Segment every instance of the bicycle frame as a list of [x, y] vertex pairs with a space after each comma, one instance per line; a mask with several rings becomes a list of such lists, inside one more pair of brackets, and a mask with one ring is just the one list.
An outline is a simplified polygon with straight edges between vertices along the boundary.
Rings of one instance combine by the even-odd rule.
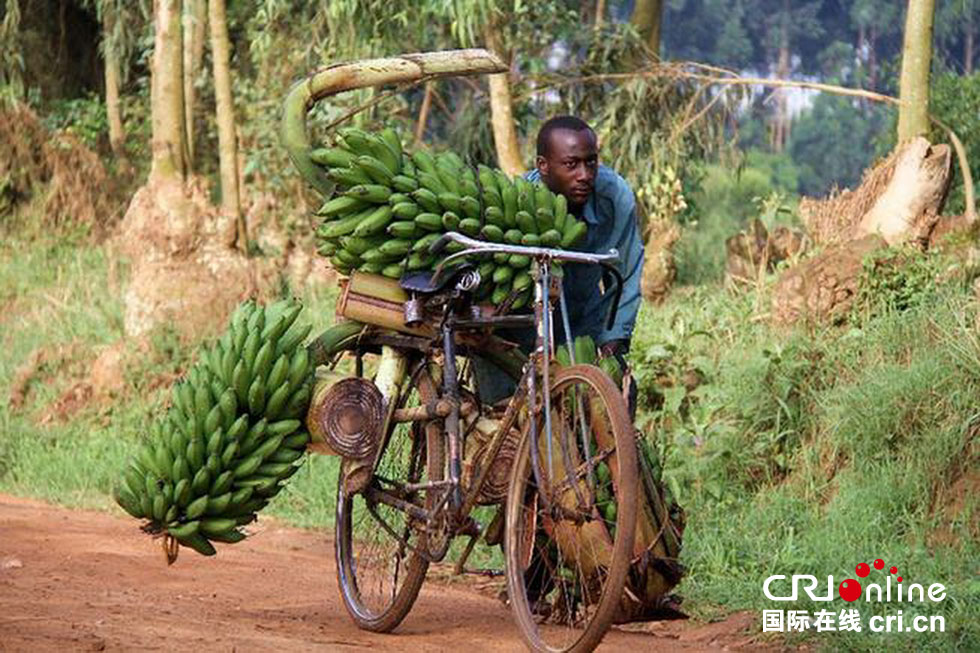
[[[396, 423], [444, 419], [448, 453], [448, 478], [405, 487], [410, 491], [446, 489], [446, 493], [431, 512], [378, 489], [368, 492], [370, 498], [408, 512], [418, 519], [428, 522], [448, 505], [453, 536], [469, 530], [474, 543], [477, 533], [467, 520], [487, 479], [490, 466], [485, 464], [469, 488], [462, 488], [463, 435], [460, 428], [462, 408], [456, 363], [458, 333], [465, 330], [519, 325], [536, 326], [536, 346], [524, 365], [514, 394], [508, 402], [503, 416], [487, 447], [486, 460], [495, 460], [526, 402], [530, 433], [537, 433], [538, 414], [543, 411], [547, 436], [546, 468], [542, 463], [537, 446], [530, 447], [532, 467], [543, 508], [549, 508], [549, 498], [543, 491], [544, 479], [552, 475], [550, 383], [551, 354], [553, 347], [553, 302], [556, 294], [562, 311], [564, 333], [574, 365], [574, 352], [560, 277], [555, 284], [549, 265], [554, 260], [604, 265], [616, 280], [616, 295], [609, 317], [610, 324], [614, 320], [623, 278], [613, 264], [619, 257], [614, 249], [607, 256], [534, 247], [526, 247], [488, 243], [471, 239], [450, 231], [431, 247], [434, 254], [450, 242], [457, 242], [468, 248], [446, 258], [434, 271], [434, 279], [451, 269], [450, 264], [467, 256], [504, 252], [532, 257], [532, 277], [535, 287], [534, 314], [525, 316], [460, 317], [458, 309], [464, 292], [473, 289], [465, 286], [455, 288], [445, 308], [439, 331], [444, 363], [442, 397], [436, 405], [402, 411], [392, 410], [385, 426], [385, 441], [379, 451], [380, 456]], [[583, 444], [586, 455], [586, 473], [591, 477], [593, 473], [589, 444], [583, 433]], [[562, 446], [565, 468], [571, 467], [568, 451]], [[425, 353], [418, 365], [429, 365], [429, 354]], [[543, 389], [541, 407], [538, 402], [539, 377]], [[464, 283], [475, 287], [472, 277]]]

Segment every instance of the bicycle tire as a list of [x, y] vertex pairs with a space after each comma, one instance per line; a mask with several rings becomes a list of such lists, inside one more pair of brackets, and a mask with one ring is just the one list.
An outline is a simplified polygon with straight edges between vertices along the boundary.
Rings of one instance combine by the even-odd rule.
[[[598, 473], [584, 478], [583, 464], [575, 466], [574, 481], [559, 495], [545, 491], [553, 497], [559, 496], [558, 504], [564, 504], [575, 486], [586, 491], [581, 495], [593, 497], [589, 512], [578, 512], [582, 522], [572, 522], [554, 512], [547, 514], [541, 508], [531, 462], [531, 446], [535, 440], [526, 424], [511, 476], [506, 508], [505, 552], [507, 564], [508, 598], [525, 643], [534, 651], [566, 651], [574, 653], [594, 650], [610, 627], [619, 607], [633, 553], [639, 482], [634, 434], [627, 407], [619, 391], [605, 372], [591, 364], [562, 367], [554, 376], [550, 390], [554, 415], [555, 403], [565, 401], [563, 389], [574, 383], [589, 389], [589, 421], [585, 431], [598, 438], [600, 428], [605, 442], [611, 436], [615, 446], [605, 459], [612, 477], [610, 486], [599, 485]], [[572, 548], [572, 542], [595, 541], [581, 538], [597, 533], [602, 527], [613, 541], [606, 552], [578, 550], [577, 556], [566, 556], [563, 550]], [[612, 523], [599, 514], [598, 492], [607, 491], [614, 486], [616, 514]], [[608, 434], [605, 423], [596, 418], [598, 406], [608, 415]], [[593, 594], [594, 578], [602, 576], [599, 594]], [[557, 483], [560, 472], [554, 473], [555, 481], [545, 483], [550, 488], [564, 487]], [[557, 431], [565, 434], [564, 417], [558, 417]], [[565, 619], [572, 625], [564, 631], [556, 624]], [[569, 563], [573, 566], [571, 581], [564, 579]], [[600, 562], [605, 552], [611, 556], [606, 567]], [[528, 576], [544, 576], [546, 571], [549, 580], [541, 581]], [[541, 604], [546, 599], [553, 602], [549, 611]], [[563, 641], [556, 645], [548, 641], [552, 636]], [[544, 561], [535, 569], [535, 555]], [[572, 437], [579, 454], [578, 438]], [[583, 610], [583, 617], [577, 617], [578, 609]]]
[[[409, 613], [419, 593], [428, 569], [428, 561], [416, 551], [409, 551], [405, 558], [405, 576], [399, 586], [399, 570], [396, 566], [393, 580], [395, 587], [391, 600], [381, 605], [370, 605], [359, 586], [357, 578], [367, 575], [371, 566], [358, 556], [362, 534], [355, 533], [354, 515], [357, 505], [366, 502], [361, 494], [347, 495], [343, 490], [343, 478], [341, 474], [338, 483], [335, 534], [335, 547], [338, 587], [347, 612], [360, 629], [383, 633], [394, 630]], [[431, 421], [419, 426], [425, 433], [425, 472], [428, 479], [442, 479], [444, 467], [444, 439], [438, 422]], [[436, 386], [424, 365], [417, 375], [409, 378], [416, 388], [422, 402], [434, 401], [437, 397]], [[428, 491], [424, 500], [425, 507], [431, 508], [434, 502], [434, 493]], [[396, 444], [394, 435], [385, 446], [388, 451]], [[386, 452], [382, 453], [379, 471], [383, 469]], [[385, 532], [376, 523], [377, 536]], [[398, 541], [388, 535], [391, 545]], [[383, 568], [379, 573], [379, 577], [386, 573]], [[416, 543], [424, 546], [424, 541]]]

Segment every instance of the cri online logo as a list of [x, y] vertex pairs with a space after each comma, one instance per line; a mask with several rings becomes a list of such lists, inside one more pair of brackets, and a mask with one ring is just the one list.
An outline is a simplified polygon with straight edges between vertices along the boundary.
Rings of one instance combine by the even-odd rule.
[[[922, 584], [911, 583], [904, 592], [903, 577], [898, 575], [897, 566], [891, 566], [887, 572], [884, 591], [881, 584], [869, 583], [865, 592], [865, 601], [890, 602], [892, 598], [892, 577], [895, 576], [897, 581], [897, 601], [916, 601], [923, 602], [927, 599], [933, 602], [939, 602], [945, 599], [945, 586], [936, 582], [925, 589]], [[786, 575], [774, 575], [767, 578], [763, 586], [764, 593], [768, 599], [775, 601], [797, 601], [798, 589], [802, 589], [812, 601], [830, 601], [834, 599], [834, 575], [827, 575], [826, 595], [815, 592], [820, 581], [813, 575], [793, 575], [792, 577], [792, 590], [790, 596], [779, 596], [773, 593], [771, 586], [778, 580], [786, 580]], [[837, 585], [837, 593], [845, 602], [854, 602], [862, 596], [862, 583], [854, 578], [848, 578]], [[871, 568], [868, 564], [861, 562], [855, 568], [855, 574], [860, 578], [868, 578]], [[873, 565], [876, 570], [884, 570], [885, 564], [881, 558], [874, 560]]]

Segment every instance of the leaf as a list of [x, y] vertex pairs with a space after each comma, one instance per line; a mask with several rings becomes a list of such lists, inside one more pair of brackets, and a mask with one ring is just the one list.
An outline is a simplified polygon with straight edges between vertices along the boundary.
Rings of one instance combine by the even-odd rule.
[[687, 393], [683, 386], [676, 386], [663, 389], [664, 397], [664, 412], [672, 414], [678, 413], [681, 405]]

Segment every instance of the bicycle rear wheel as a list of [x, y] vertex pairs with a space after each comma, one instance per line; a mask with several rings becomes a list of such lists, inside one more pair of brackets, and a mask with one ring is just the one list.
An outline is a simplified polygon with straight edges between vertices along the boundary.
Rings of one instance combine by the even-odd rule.
[[[338, 486], [335, 543], [339, 587], [347, 611], [360, 628], [376, 632], [389, 632], [398, 626], [412, 608], [422, 585], [429, 564], [426, 557], [426, 524], [401, 509], [369, 499], [367, 493], [345, 493], [342, 473]], [[383, 451], [370, 487], [393, 495], [414, 506], [431, 509], [438, 499], [439, 491], [405, 490], [403, 485], [443, 479], [444, 444], [440, 422], [430, 421], [396, 425]], [[437, 399], [436, 387], [426, 367], [422, 365], [410, 379], [409, 387], [403, 392], [402, 407], [416, 406]]]
[[[526, 425], [509, 485], [506, 516], [506, 552], [509, 601], [526, 643], [535, 651], [591, 651], [601, 640], [614, 618], [621, 600], [633, 550], [639, 485], [633, 429], [623, 397], [607, 375], [595, 366], [577, 365], [562, 368], [555, 374], [551, 389], [551, 438], [546, 437], [544, 419], [538, 418], [535, 434]], [[532, 447], [536, 447], [540, 465], [540, 483], [532, 467]]]

